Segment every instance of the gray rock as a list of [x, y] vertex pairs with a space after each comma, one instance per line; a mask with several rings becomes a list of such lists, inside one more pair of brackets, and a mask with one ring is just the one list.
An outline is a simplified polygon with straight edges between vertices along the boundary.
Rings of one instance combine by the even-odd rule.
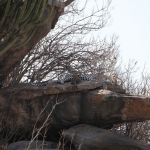
[[[50, 115], [47, 123], [50, 124], [49, 133], [57, 132], [60, 130], [74, 126], [78, 124], [88, 124], [99, 127], [104, 128], [111, 128], [115, 124], [127, 122], [144, 121], [150, 119], [150, 100], [149, 102], [150, 97], [146, 96], [132, 95], [122, 94], [107, 90], [99, 89], [99, 86], [103, 84], [100, 83], [84, 82], [76, 86], [78, 90], [73, 90], [73, 86], [69, 83], [62, 85], [50, 85], [46, 87], [42, 88], [32, 86], [22, 87], [17, 87], [5, 88], [1, 89], [0, 94], [0, 100], [1, 108], [0, 115], [5, 117], [0, 119], [6, 124], [7, 124], [7, 128], [14, 129], [14, 126], [10, 125], [15, 124], [17, 128], [22, 128], [22, 131], [29, 132], [34, 128], [35, 123], [41, 125], [45, 122], [45, 120], [48, 116], [49, 113]], [[54, 110], [52, 111], [53, 106], [56, 104], [57, 99], [58, 103]], [[90, 90], [90, 88], [97, 88], [94, 90]], [[10, 93], [14, 93], [12, 95], [10, 98]], [[55, 93], [60, 93], [58, 95]]]
[[44, 141], [33, 141], [30, 146], [30, 141], [21, 141], [13, 143], [8, 146], [8, 150], [29, 150], [27, 149], [34, 150], [38, 150], [36, 149], [41, 150], [53, 150], [57, 148], [57, 143], [46, 141], [42, 142]]
[[40, 148], [36, 149], [38, 148], [27, 149], [23, 148], [20, 148], [16, 150], [55, 150], [57, 149], [52, 149], [46, 148], [47, 149], [43, 148], [38, 149]]
[[80, 126], [75, 126], [69, 129], [63, 131], [63, 137], [67, 140], [71, 141], [76, 147], [76, 149], [83, 150], [150, 150], [150, 146], [148, 146], [148, 144], [138, 141], [137, 141], [110, 131], [96, 127], [88, 125], [78, 125]]

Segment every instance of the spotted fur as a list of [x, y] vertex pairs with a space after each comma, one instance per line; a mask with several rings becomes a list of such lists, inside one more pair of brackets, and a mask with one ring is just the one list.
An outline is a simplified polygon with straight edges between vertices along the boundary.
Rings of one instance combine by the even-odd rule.
[[[63, 78], [59, 80], [54, 80], [50, 82], [54, 82], [59, 84], [62, 84], [67, 82], [71, 82], [72, 78], [73, 80], [73, 75], [71, 74], [66, 75], [64, 78]], [[78, 76], [81, 82], [82, 81], [87, 81], [98, 82], [98, 80], [87, 75], [78, 75]], [[39, 86], [46, 86], [49, 82], [50, 80], [46, 81], [37, 83], [31, 83], [32, 85]]]

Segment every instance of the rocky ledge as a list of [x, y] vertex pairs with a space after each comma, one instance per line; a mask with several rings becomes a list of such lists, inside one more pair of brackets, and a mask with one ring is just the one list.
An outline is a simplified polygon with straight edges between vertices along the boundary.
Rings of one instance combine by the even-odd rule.
[[[121, 88], [117, 85], [104, 85], [100, 82], [101, 83], [88, 82], [84, 82], [74, 86], [69, 83], [65, 83], [64, 85], [54, 84], [49, 84], [48, 86], [42, 87], [31, 86], [30, 84], [20, 84], [16, 86], [12, 87], [4, 88], [0, 90], [0, 104], [1, 112], [0, 110], [1, 120], [0, 128], [6, 127], [10, 129], [9, 131], [21, 128], [21, 132], [29, 133], [32, 135], [32, 131], [36, 129], [36, 131], [40, 133], [45, 127], [49, 127], [48, 128], [46, 136], [48, 137], [64, 129], [68, 129], [71, 128], [70, 131], [75, 130], [74, 126], [82, 124], [91, 125], [91, 127], [85, 126], [84, 132], [90, 128], [95, 130], [94, 132], [101, 128], [105, 128], [110, 129], [115, 124], [127, 122], [143, 121], [150, 119], [150, 97], [145, 96], [131, 95], [125, 94], [125, 90]], [[95, 140], [102, 140], [104, 135], [100, 138], [96, 135], [93, 134]], [[108, 133], [108, 140], [116, 136]], [[115, 144], [117, 142], [125, 142], [123, 141], [117, 141], [118, 139], [111, 144]], [[80, 145], [75, 141], [74, 145]], [[65, 134], [69, 133], [65, 130]], [[120, 138], [125, 139], [121, 135]], [[82, 134], [88, 136], [84, 133], [80, 133]], [[91, 148], [90, 148], [90, 150], [96, 150]], [[85, 149], [84, 147], [81, 149]]]

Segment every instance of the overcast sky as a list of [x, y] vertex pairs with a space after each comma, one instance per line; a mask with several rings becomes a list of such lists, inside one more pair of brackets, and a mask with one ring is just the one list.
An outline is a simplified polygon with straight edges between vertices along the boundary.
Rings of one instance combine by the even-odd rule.
[[[111, 12], [111, 22], [109, 26], [104, 30], [108, 35], [108, 32], [111, 36], [114, 32], [118, 37], [118, 43], [120, 46], [120, 54], [124, 61], [125, 62], [127, 63], [129, 59], [133, 59], [138, 60], [138, 64], [142, 69], [144, 65], [146, 62], [146, 67], [148, 72], [150, 73], [150, 0], [112, 0], [110, 14]], [[90, 9], [94, 0], [87, 0], [90, 5], [88, 5], [88, 9]], [[102, 0], [96, 0], [97, 4], [101, 5]], [[104, 0], [105, 3], [108, 0]]]

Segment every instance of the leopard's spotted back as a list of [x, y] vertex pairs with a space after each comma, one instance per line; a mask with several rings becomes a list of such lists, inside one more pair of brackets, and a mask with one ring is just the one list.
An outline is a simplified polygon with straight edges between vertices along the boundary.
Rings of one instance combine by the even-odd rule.
[[[98, 81], [98, 80], [94, 78], [87, 75], [78, 75], [79, 79], [82, 81], [91, 81], [95, 82]], [[73, 78], [73, 75], [71, 74], [67, 75], [62, 79], [60, 80], [56, 80], [55, 82], [60, 83], [70, 82]]]
[[[67, 75], [63, 78], [59, 80], [53, 80], [53, 82], [60, 84], [66, 83], [67, 82], [71, 82], [71, 81], [73, 78], [73, 74], [69, 74]], [[78, 75], [78, 76], [81, 82], [82, 81], [87, 81], [98, 82], [98, 80], [87, 75]], [[31, 83], [32, 85], [41, 86], [46, 86], [49, 82], [49, 80], [44, 82], [38, 83]]]
[[98, 80], [90, 76], [86, 75], [79, 75], [79, 77], [81, 80], [82, 81], [90, 81], [97, 82]]

